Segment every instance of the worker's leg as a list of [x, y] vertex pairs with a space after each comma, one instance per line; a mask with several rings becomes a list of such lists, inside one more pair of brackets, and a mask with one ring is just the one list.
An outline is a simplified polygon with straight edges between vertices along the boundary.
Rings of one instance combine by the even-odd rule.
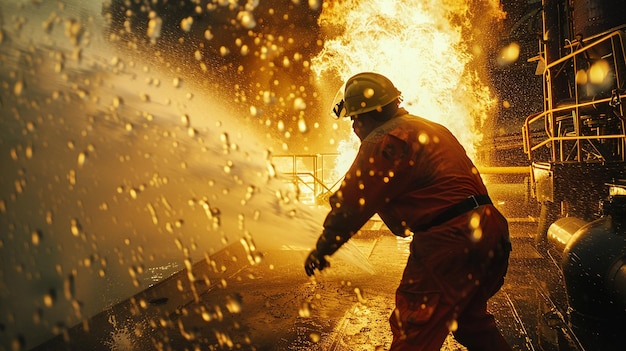
[[[507, 224], [500, 215], [491, 217], [486, 209], [482, 208], [478, 211], [483, 215], [485, 229], [495, 222], [496, 227], [502, 227], [501, 233], [491, 234], [489, 230], [479, 242], [470, 239], [471, 233], [463, 217], [448, 222], [449, 226], [434, 228], [426, 232], [415, 233], [411, 249], [411, 254], [396, 294], [396, 308], [390, 319], [393, 336], [391, 351], [416, 350], [439, 350], [451, 329], [451, 325], [457, 324], [460, 338], [471, 343], [474, 338], [467, 335], [473, 332], [467, 320], [484, 325], [477, 332], [484, 330], [492, 335], [494, 342], [501, 343], [504, 351], [510, 349], [496, 328], [494, 318], [486, 312], [486, 302], [502, 285], [504, 275], [508, 266], [508, 245], [505, 249], [501, 243], [508, 237]], [[499, 261], [496, 271], [492, 270], [494, 261]], [[473, 299], [478, 299], [482, 304], [478, 304]]]
[[405, 269], [402, 281], [396, 292], [396, 307], [389, 319], [393, 336], [390, 351], [439, 351], [449, 332], [448, 323], [452, 314], [452, 307], [443, 300], [447, 300], [429, 278], [427, 273], [428, 269], [411, 256]]
[[487, 312], [487, 303], [484, 297], [477, 295], [475, 298], [458, 317], [458, 328], [454, 333], [455, 339], [466, 347], [471, 351], [505, 351], [512, 350], [496, 326], [495, 319], [491, 314]]
[[390, 318], [390, 323], [393, 334], [393, 339], [390, 351], [439, 351], [450, 332], [459, 305], [478, 289], [473, 280], [467, 278], [472, 275], [467, 270], [469, 257], [467, 253], [468, 243], [466, 238], [452, 230], [452, 234], [432, 231], [418, 234], [413, 238], [412, 249], [399, 286], [396, 291], [396, 307]]
[[[469, 351], [507, 351], [511, 349], [496, 325], [494, 316], [487, 311], [487, 301], [498, 292], [504, 283], [504, 278], [507, 273], [510, 248], [507, 234], [501, 236], [493, 235], [492, 253], [490, 260], [485, 260], [489, 263], [482, 268], [480, 283], [477, 292], [464, 306], [459, 306], [458, 328], [454, 333], [455, 339], [468, 348]], [[487, 216], [483, 221], [483, 229], [490, 230], [494, 233], [509, 233], [506, 227], [498, 223], [496, 218]]]

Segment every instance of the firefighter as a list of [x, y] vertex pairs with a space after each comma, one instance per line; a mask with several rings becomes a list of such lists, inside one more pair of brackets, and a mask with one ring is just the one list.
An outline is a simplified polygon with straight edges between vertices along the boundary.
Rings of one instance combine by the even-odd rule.
[[449, 130], [439, 124], [410, 114], [400, 105], [401, 94], [387, 77], [373, 72], [365, 72], [353, 76], [346, 82], [342, 100], [335, 106], [334, 113], [339, 117], [351, 117], [353, 129], [361, 141], [360, 148], [338, 191], [329, 198], [331, 209], [323, 224], [323, 232], [305, 262], [305, 272], [309, 277], [329, 266], [327, 257], [333, 254], [376, 213], [396, 236], [412, 236], [409, 257], [396, 293], [396, 306], [389, 319], [393, 336], [391, 350], [439, 350], [450, 332], [454, 333], [455, 339], [470, 350], [512, 350], [496, 327], [494, 316], [487, 311], [487, 302], [503, 285], [511, 249], [507, 221], [492, 203], [479, 173], [462, 146]]

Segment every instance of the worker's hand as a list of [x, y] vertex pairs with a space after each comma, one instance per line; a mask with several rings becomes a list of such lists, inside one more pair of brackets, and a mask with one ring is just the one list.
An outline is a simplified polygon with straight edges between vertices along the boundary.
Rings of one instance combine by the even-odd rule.
[[330, 266], [329, 262], [328, 262], [324, 256], [320, 254], [317, 250], [312, 250], [308, 256], [305, 262], [305, 266], [304, 266], [307, 276], [311, 276], [314, 275], [316, 269], [321, 271], [325, 268]]

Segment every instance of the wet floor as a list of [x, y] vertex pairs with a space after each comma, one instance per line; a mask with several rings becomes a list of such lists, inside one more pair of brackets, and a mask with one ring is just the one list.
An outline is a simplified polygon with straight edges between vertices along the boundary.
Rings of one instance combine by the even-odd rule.
[[[77, 349], [106, 350], [230, 350], [385, 350], [389, 348], [391, 337], [387, 320], [394, 306], [394, 293], [408, 254], [408, 241], [394, 236], [384, 229], [377, 230], [377, 222], [370, 222], [369, 228], [352, 239], [367, 256], [375, 269], [374, 274], [337, 259], [331, 260], [331, 268], [312, 280], [303, 273], [303, 262], [307, 252], [289, 249], [268, 251], [260, 263], [251, 265], [242, 247], [236, 244], [213, 256], [210, 262], [204, 261], [196, 263], [191, 274], [182, 272], [122, 303], [40, 346], [37, 350]], [[550, 258], [537, 253], [531, 237], [536, 225], [531, 222], [511, 222], [513, 249], [509, 273], [504, 288], [491, 300], [490, 309], [496, 317], [500, 328], [514, 350], [578, 350], [577, 341], [564, 322], [562, 314], [566, 307], [558, 270]], [[441, 350], [464, 350], [450, 336]]]

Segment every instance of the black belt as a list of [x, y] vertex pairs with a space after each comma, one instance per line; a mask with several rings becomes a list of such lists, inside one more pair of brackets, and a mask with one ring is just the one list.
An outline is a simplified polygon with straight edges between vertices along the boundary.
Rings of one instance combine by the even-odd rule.
[[459, 203], [450, 207], [436, 217], [429, 223], [425, 225], [417, 227], [414, 231], [423, 231], [428, 229], [428, 228], [442, 224], [462, 214], [475, 209], [482, 205], [492, 204], [492, 202], [488, 195], [473, 195]]

